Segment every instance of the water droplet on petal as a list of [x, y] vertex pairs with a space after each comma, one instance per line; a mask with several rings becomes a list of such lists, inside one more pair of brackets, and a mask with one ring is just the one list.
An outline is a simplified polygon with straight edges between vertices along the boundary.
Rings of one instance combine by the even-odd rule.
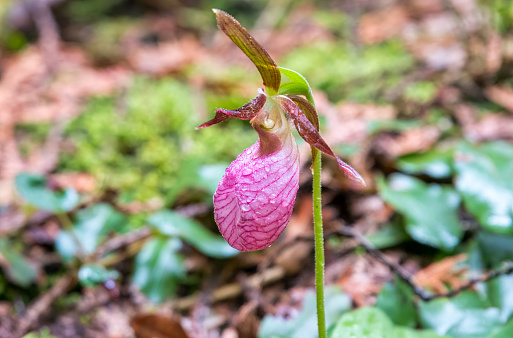
[[242, 211], [248, 211], [250, 210], [250, 206], [246, 204], [242, 204], [240, 208], [241, 208]]
[[243, 175], [250, 175], [252, 173], [252, 169], [248, 168], [245, 168], [242, 172]]
[[269, 198], [271, 199], [271, 200], [276, 198], [276, 195], [274, 194], [270, 194]]
[[264, 168], [266, 172], [269, 172], [270, 170], [270, 166], [266, 165]]

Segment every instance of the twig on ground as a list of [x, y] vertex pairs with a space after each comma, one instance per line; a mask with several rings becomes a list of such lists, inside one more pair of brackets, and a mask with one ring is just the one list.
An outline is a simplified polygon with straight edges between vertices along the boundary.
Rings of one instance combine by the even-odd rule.
[[513, 262], [505, 262], [501, 268], [491, 271], [476, 278], [473, 278], [463, 285], [455, 289], [450, 290], [444, 293], [434, 294], [417, 285], [414, 276], [400, 265], [390, 261], [383, 252], [376, 248], [361, 234], [347, 226], [343, 226], [342, 228], [326, 235], [326, 237], [330, 237], [336, 235], [352, 238], [372, 256], [380, 262], [385, 265], [402, 280], [409, 285], [417, 296], [424, 301], [430, 301], [437, 298], [449, 297], [453, 297], [459, 294], [459, 293], [472, 287], [476, 284], [481, 282], [485, 282], [501, 276], [513, 273]]
[[107, 252], [114, 251], [138, 241], [145, 239], [151, 235], [151, 229], [148, 227], [143, 227], [139, 229], [122, 235], [120, 235], [115, 237], [109, 240], [96, 249], [92, 256], [97, 260], [103, 257]]
[[35, 300], [28, 308], [24, 316], [20, 316], [17, 326], [18, 328], [16, 332], [13, 336], [16, 337], [23, 337], [31, 328], [35, 327], [39, 320], [47, 310], [51, 308], [52, 303], [58, 298], [65, 294], [68, 290], [74, 286], [77, 281], [75, 272], [60, 278], [52, 287], [50, 290]]
[[[502, 267], [491, 271], [478, 277], [470, 279], [466, 283], [459, 287], [443, 293], [434, 294], [418, 285], [413, 274], [407, 271], [404, 267], [389, 260], [383, 252], [378, 249], [366, 238], [358, 232], [347, 226], [343, 226], [339, 229], [326, 234], [324, 238], [329, 238], [335, 236], [340, 236], [352, 238], [374, 258], [386, 266], [408, 285], [419, 298], [424, 301], [430, 301], [439, 298], [447, 297], [448, 298], [456, 296], [463, 291], [472, 288], [476, 283], [484, 282], [506, 275], [513, 273], [513, 262], [505, 262]], [[287, 243], [274, 253], [272, 257], [276, 257], [280, 252], [295, 242], [293, 241]], [[306, 237], [297, 237], [296, 240], [305, 241], [313, 241], [313, 236]], [[356, 249], [356, 246], [351, 249]]]

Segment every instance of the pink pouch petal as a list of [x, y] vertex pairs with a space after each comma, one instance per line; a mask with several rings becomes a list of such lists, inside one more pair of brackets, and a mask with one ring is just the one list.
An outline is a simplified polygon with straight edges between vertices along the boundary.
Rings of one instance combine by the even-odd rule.
[[297, 145], [290, 131], [281, 140], [281, 146], [275, 151], [266, 155], [261, 155], [260, 146], [260, 139], [236, 158], [227, 169], [214, 195], [214, 207], [215, 219], [223, 236], [232, 247], [242, 251], [251, 251], [264, 249], [273, 243], [284, 230], [290, 219], [299, 185], [299, 154]]

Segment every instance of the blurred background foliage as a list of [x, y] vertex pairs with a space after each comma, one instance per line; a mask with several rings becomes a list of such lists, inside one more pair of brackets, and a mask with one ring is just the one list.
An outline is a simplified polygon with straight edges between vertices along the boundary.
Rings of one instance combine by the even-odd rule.
[[[264, 45], [281, 66], [297, 70], [307, 78], [313, 88], [325, 140], [361, 172], [369, 186], [357, 188], [338, 173], [328, 158], [323, 176], [326, 226], [330, 234], [346, 227], [359, 233], [429, 294], [443, 294], [469, 285], [463, 292], [424, 301], [402, 278], [367, 254], [364, 243], [331, 235], [327, 251], [327, 315], [331, 337], [513, 337], [513, 182], [513, 2], [500, 0], [315, 1], [304, 0], [248, 1], [110, 0], [8, 0], [0, 3], [0, 297], [0, 336], [55, 337], [108, 335], [130, 337], [157, 326], [144, 316], [150, 309], [162, 315], [163, 327], [183, 326], [190, 336], [290, 337], [315, 336], [312, 245], [294, 238], [311, 235], [309, 150], [299, 141], [302, 157], [301, 186], [293, 218], [281, 241], [260, 253], [240, 253], [230, 247], [218, 233], [212, 216], [212, 195], [228, 164], [258, 138], [247, 121], [232, 120], [197, 132], [194, 127], [211, 118], [216, 108], [236, 109], [253, 98], [260, 83], [258, 73], [226, 37], [216, 30], [212, 7], [230, 12]], [[472, 279], [485, 279], [493, 268], [497, 278], [467, 285]]]

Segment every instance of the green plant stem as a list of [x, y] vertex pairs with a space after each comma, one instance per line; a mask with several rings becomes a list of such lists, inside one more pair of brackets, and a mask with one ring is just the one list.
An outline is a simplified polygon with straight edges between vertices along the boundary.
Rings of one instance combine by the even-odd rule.
[[326, 338], [327, 335], [326, 330], [325, 309], [324, 298], [324, 265], [325, 265], [323, 232], [322, 213], [321, 182], [321, 154], [319, 150], [312, 148], [313, 164], [313, 202], [314, 224], [315, 252], [315, 276], [316, 294], [317, 314], [319, 338]]
[[[319, 338], [327, 338], [325, 313], [324, 290], [324, 267], [325, 263], [322, 212], [321, 178], [321, 169], [322, 165], [321, 156], [321, 152], [317, 149], [311, 146], [312, 152], [313, 184], [313, 205], [314, 227], [315, 255], [315, 275], [316, 297], [318, 328]], [[306, 96], [307, 100], [315, 107], [315, 105], [311, 91]]]

